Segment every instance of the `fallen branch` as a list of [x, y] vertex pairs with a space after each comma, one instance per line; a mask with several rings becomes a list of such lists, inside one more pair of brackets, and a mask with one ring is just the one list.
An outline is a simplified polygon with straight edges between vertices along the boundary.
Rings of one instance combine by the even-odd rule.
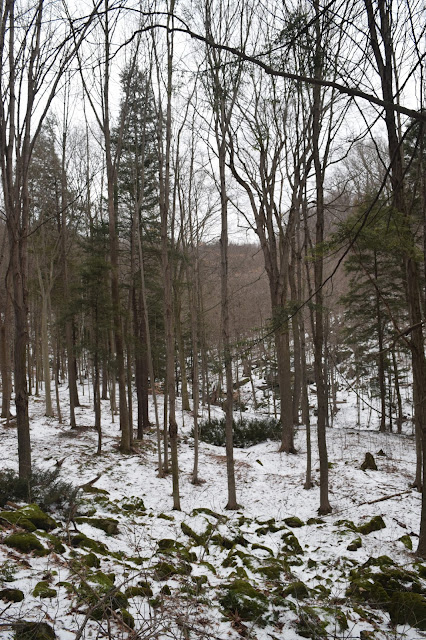
[[407, 494], [407, 493], [411, 493], [412, 489], [408, 489], [408, 490], [379, 498], [374, 500], [361, 503], [360, 502], [358, 506], [369, 505], [384, 501]]

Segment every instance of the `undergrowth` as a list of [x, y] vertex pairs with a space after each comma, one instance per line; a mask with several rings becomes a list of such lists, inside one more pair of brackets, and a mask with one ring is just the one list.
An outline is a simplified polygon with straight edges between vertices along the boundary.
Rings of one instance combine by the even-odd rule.
[[4, 507], [7, 501], [20, 502], [35, 503], [44, 511], [58, 511], [67, 517], [76, 504], [79, 489], [70, 483], [59, 478], [59, 469], [47, 470], [34, 469], [31, 475], [28, 479], [19, 478], [18, 474], [12, 470], [8, 470], [0, 473], [0, 507]]
[[[252, 419], [241, 418], [238, 420], [233, 420], [233, 443], [236, 448], [245, 448], [269, 440], [279, 441], [281, 437], [281, 423], [272, 418]], [[225, 418], [220, 419], [214, 418], [208, 421], [204, 421], [199, 424], [200, 438], [204, 442], [218, 446], [225, 446]]]

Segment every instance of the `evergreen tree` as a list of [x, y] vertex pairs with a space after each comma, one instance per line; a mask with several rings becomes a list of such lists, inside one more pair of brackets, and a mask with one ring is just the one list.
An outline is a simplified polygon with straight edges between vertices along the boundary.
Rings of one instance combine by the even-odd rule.
[[[344, 336], [346, 341], [352, 348], [357, 360], [361, 359], [364, 364], [364, 373], [371, 369], [374, 373], [370, 380], [373, 394], [379, 397], [381, 406], [380, 431], [386, 430], [386, 406], [389, 400], [387, 384], [388, 372], [393, 367], [392, 353], [393, 339], [407, 325], [407, 316], [404, 303], [403, 240], [400, 231], [401, 227], [400, 214], [382, 202], [375, 205], [370, 212], [367, 223], [361, 228], [362, 210], [358, 210], [340, 226], [338, 235], [352, 241], [352, 251], [345, 263], [345, 271], [349, 278], [348, 292], [341, 298], [346, 308]], [[391, 419], [391, 406], [388, 413]]]

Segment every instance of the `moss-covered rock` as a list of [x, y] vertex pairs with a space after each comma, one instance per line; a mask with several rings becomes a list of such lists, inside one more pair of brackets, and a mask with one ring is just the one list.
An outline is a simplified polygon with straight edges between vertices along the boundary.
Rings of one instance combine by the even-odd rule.
[[131, 512], [138, 512], [146, 510], [143, 499], [135, 496], [133, 496], [124, 499], [121, 506], [123, 510]]
[[278, 581], [284, 568], [275, 563], [274, 565], [270, 565], [262, 566], [257, 569], [257, 573], [264, 575], [267, 580]]
[[126, 589], [125, 594], [127, 598], [144, 597], [152, 597], [153, 593], [152, 589], [148, 582], [144, 582], [140, 581], [137, 586], [131, 586]]
[[413, 546], [411, 538], [407, 533], [399, 538], [399, 541], [403, 543], [403, 544], [407, 549], [411, 551], [413, 548]]
[[211, 524], [203, 534], [199, 534], [194, 531], [187, 523], [183, 522], [181, 524], [181, 529], [184, 534], [196, 542], [196, 544], [200, 546], [204, 546], [211, 534], [211, 529], [212, 531]]
[[24, 598], [24, 594], [21, 590], [12, 588], [6, 588], [0, 590], [0, 599], [6, 602], [15, 602], [13, 603], [21, 602]]
[[44, 622], [33, 622], [21, 621], [14, 624], [13, 627], [15, 631], [15, 640], [56, 640], [56, 635], [54, 629], [48, 624]]
[[296, 581], [289, 584], [288, 586], [281, 590], [281, 595], [285, 598], [289, 596], [293, 597], [297, 600], [307, 598], [309, 595], [309, 590], [307, 586], [301, 581]]
[[296, 536], [290, 531], [288, 531], [282, 535], [281, 538], [283, 542], [282, 548], [282, 552], [289, 554], [303, 554], [302, 548]]
[[125, 594], [123, 593], [114, 586], [114, 574], [109, 575], [99, 571], [98, 572], [89, 574], [81, 583], [78, 589], [78, 595], [80, 600], [88, 605], [91, 609], [91, 619], [100, 620], [107, 614], [109, 608], [115, 611], [128, 608], [128, 600]]
[[26, 533], [13, 533], [6, 537], [3, 542], [7, 545], [21, 552], [26, 553], [33, 551], [42, 555], [50, 552], [44, 547], [40, 541], [33, 533], [28, 532]]
[[277, 525], [274, 517], [270, 519], [265, 521], [258, 521], [261, 526], [256, 529], [255, 531], [258, 536], [263, 536], [269, 533], [275, 533], [280, 531], [286, 528], [285, 525]]
[[166, 580], [175, 575], [188, 575], [192, 572], [192, 567], [186, 563], [182, 563], [178, 566], [172, 565], [174, 564], [167, 562], [163, 561], [158, 563], [153, 567], [155, 579], [160, 580]]
[[268, 547], [264, 545], [256, 543], [255, 543], [251, 545], [252, 550], [259, 550], [267, 552], [269, 555], [273, 557], [274, 556], [274, 552]]
[[407, 592], [397, 592], [392, 594], [391, 600], [387, 607], [390, 614], [391, 619], [394, 624], [406, 624], [424, 631], [426, 630], [426, 598], [420, 594]]
[[78, 533], [71, 538], [71, 543], [73, 547], [80, 548], [87, 548], [101, 555], [108, 554], [108, 550], [106, 546], [101, 542], [92, 539], [82, 533]]
[[10, 523], [23, 528], [29, 531], [35, 531], [36, 529], [40, 529], [47, 531], [57, 528], [58, 525], [55, 520], [41, 510], [37, 504], [29, 504], [15, 511], [4, 511], [0, 513], [0, 518]]
[[291, 517], [286, 518], [285, 517], [284, 522], [288, 527], [293, 528], [299, 528], [304, 526], [305, 524], [301, 519], [295, 516], [291, 516]]
[[169, 521], [174, 521], [174, 517], [163, 513], [161, 513], [157, 516], [159, 519], [163, 519]]
[[50, 587], [48, 581], [39, 581], [36, 585], [33, 591], [33, 596], [43, 598], [52, 598], [57, 596], [57, 590]]
[[91, 552], [86, 555], [81, 556], [80, 560], [82, 564], [89, 568], [99, 568], [100, 566], [100, 561], [96, 554], [92, 552]]
[[313, 640], [319, 640], [327, 638], [326, 628], [327, 622], [321, 619], [315, 610], [312, 607], [304, 606], [299, 608], [299, 615], [296, 624], [297, 634], [305, 638], [310, 638]]
[[347, 597], [355, 600], [359, 602], [365, 602], [371, 606], [390, 611], [391, 603], [396, 593], [405, 593], [422, 595], [423, 590], [419, 580], [415, 573], [406, 570], [400, 567], [390, 564], [391, 560], [386, 556], [382, 556], [378, 558], [371, 558], [361, 567], [351, 570], [350, 575], [350, 585], [346, 592]]
[[206, 507], [202, 507], [193, 509], [191, 516], [192, 515], [194, 516], [196, 515], [203, 514], [208, 515], [213, 517], [217, 520], [221, 522], [225, 522], [227, 521], [227, 517], [221, 514], [219, 514]]
[[266, 622], [265, 614], [268, 612], [268, 599], [264, 594], [244, 580], [238, 579], [229, 584], [223, 586], [223, 595], [218, 599], [225, 612], [231, 615], [237, 614], [244, 621], [252, 621], [262, 627]]
[[357, 537], [347, 546], [347, 550], [352, 552], [356, 551], [360, 548], [362, 547], [362, 541], [360, 537]]
[[171, 590], [168, 584], [161, 586], [160, 593], [163, 595], [170, 596], [171, 594]]
[[78, 524], [82, 524], [85, 523], [90, 525], [101, 530], [110, 535], [115, 535], [119, 533], [118, 525], [118, 521], [112, 518], [92, 518], [81, 516], [75, 519]]
[[386, 528], [386, 524], [381, 516], [374, 516], [371, 520], [357, 527], [358, 532], [362, 534], [367, 535], [372, 532], [380, 530]]
[[312, 517], [307, 520], [306, 524], [310, 526], [313, 525], [318, 525], [325, 524], [325, 520], [319, 517]]
[[135, 621], [133, 617], [129, 612], [127, 609], [122, 608], [120, 611], [122, 619], [124, 624], [131, 629], [134, 629], [135, 625]]

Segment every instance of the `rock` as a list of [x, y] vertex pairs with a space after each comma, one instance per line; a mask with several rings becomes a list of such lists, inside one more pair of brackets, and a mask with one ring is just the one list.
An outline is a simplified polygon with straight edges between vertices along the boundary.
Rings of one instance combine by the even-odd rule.
[[6, 602], [16, 602], [14, 603], [20, 602], [24, 599], [24, 595], [22, 591], [18, 589], [8, 588], [0, 590], [0, 599]]
[[33, 533], [13, 533], [5, 538], [3, 542], [8, 546], [12, 547], [19, 551], [24, 553], [28, 553], [32, 551], [38, 552], [40, 554], [48, 554], [49, 550], [45, 549], [45, 548], [38, 539]]
[[285, 518], [284, 521], [287, 526], [291, 528], [298, 528], [303, 527], [305, 523], [299, 518], [295, 516]]
[[123, 608], [120, 612], [124, 624], [126, 624], [128, 628], [134, 629], [135, 625], [135, 622], [133, 616], [127, 611], [128, 610]]
[[281, 595], [285, 598], [291, 596], [297, 599], [303, 599], [309, 596], [309, 590], [307, 586], [301, 581], [296, 581], [289, 584], [286, 588], [282, 590]]
[[347, 546], [347, 550], [350, 551], [356, 551], [360, 548], [362, 547], [362, 543], [361, 538], [357, 537]]
[[403, 625], [407, 624], [422, 630], [426, 630], [426, 598], [422, 595], [418, 593], [402, 592], [397, 592], [392, 595], [391, 601], [388, 608], [392, 622], [397, 625], [399, 624]]
[[48, 624], [44, 622], [33, 622], [21, 621], [13, 625], [15, 632], [15, 640], [56, 640], [56, 635], [54, 629]]
[[57, 590], [50, 587], [48, 581], [39, 581], [36, 585], [33, 591], [33, 596], [43, 598], [52, 598], [57, 596]]
[[375, 462], [375, 460], [372, 454], [368, 452], [365, 455], [365, 459], [361, 466], [362, 471], [371, 470], [377, 470], [377, 466]]
[[223, 608], [228, 614], [233, 615], [238, 614], [241, 620], [246, 621], [255, 621], [257, 625], [262, 626], [266, 623], [264, 617], [268, 610], [268, 598], [261, 592], [252, 586], [245, 580], [238, 579], [233, 582], [223, 587], [224, 595], [219, 598], [219, 602]]
[[90, 525], [101, 530], [110, 535], [115, 535], [119, 533], [118, 526], [118, 521], [112, 518], [92, 518], [81, 516], [74, 519], [79, 524], [85, 523]]
[[366, 535], [372, 532], [380, 530], [386, 528], [386, 524], [381, 516], [374, 516], [370, 521], [365, 523], [357, 528], [358, 532], [362, 534]]
[[403, 543], [406, 548], [411, 551], [413, 547], [412, 541], [410, 536], [407, 534], [405, 534], [399, 538], [399, 541]]

